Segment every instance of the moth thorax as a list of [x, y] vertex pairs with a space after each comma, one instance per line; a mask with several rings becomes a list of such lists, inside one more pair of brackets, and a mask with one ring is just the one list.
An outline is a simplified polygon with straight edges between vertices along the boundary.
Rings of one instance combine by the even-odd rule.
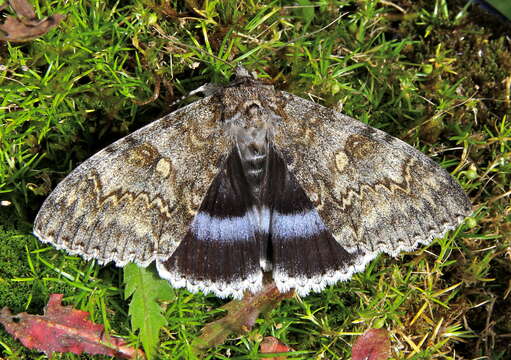
[[235, 131], [236, 137], [236, 141], [241, 161], [244, 174], [250, 187], [251, 192], [255, 199], [260, 199], [261, 189], [266, 171], [267, 165], [267, 156], [269, 147], [268, 142], [268, 129], [264, 127], [251, 127], [247, 128], [241, 127], [237, 127]]

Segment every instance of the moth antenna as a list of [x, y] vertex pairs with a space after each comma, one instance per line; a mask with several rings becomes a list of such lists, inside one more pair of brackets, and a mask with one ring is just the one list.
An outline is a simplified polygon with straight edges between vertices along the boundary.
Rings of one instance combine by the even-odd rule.
[[[219, 85], [211, 83], [207, 83], [192, 91], [180, 97], [171, 103], [170, 106], [171, 107], [181, 102], [185, 99], [196, 94], [201, 93], [206, 97], [214, 94], [223, 87]], [[241, 65], [236, 65], [236, 78], [250, 77], [256, 79], [257, 79], [257, 74], [255, 71], [251, 73]]]
[[175, 100], [168, 107], [172, 107], [180, 103], [184, 100], [191, 96], [201, 93], [206, 97], [212, 95], [222, 87], [215, 84], [209, 83], [203, 85], [196, 89], [191, 91]]
[[248, 78], [256, 80], [258, 79], [257, 72], [255, 71], [250, 72], [243, 66], [239, 64], [236, 66], [235, 75], [236, 79], [238, 80], [244, 78]]
[[239, 64], [236, 67], [235, 71], [236, 73], [236, 78], [251, 77], [255, 78], [256, 74], [254, 73], [251, 75], [249, 72], [243, 65]]
[[[214, 94], [223, 87], [219, 85], [211, 83], [207, 83], [192, 91], [187, 94], [182, 96], [170, 104], [171, 107], [181, 102], [185, 99], [191, 96], [201, 93], [206, 97]], [[235, 75], [237, 79], [245, 77], [249, 77], [257, 79], [257, 74], [255, 71], [251, 73], [241, 65], [237, 65], [235, 70], [236, 74]]]
[[198, 93], [202, 93], [205, 97], [212, 95], [222, 88], [222, 86], [215, 84], [211, 83], [207, 83], [192, 91], [187, 95], [190, 96], [194, 95]]

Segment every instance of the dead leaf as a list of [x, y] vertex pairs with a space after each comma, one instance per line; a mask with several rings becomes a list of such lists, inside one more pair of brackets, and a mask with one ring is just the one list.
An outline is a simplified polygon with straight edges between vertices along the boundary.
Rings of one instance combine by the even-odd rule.
[[24, 0], [12, 0], [8, 2], [17, 15], [25, 18], [31, 20], [36, 20], [36, 15], [31, 4], [28, 1]]
[[23, 42], [32, 40], [46, 33], [54, 27], [57, 26], [59, 22], [63, 20], [64, 16], [58, 13], [41, 20], [37, 19], [34, 11], [32, 5], [25, 0], [10, 0], [9, 3], [15, 12], [17, 17], [8, 16], [3, 24], [0, 24], [0, 40], [15, 42]]
[[146, 359], [143, 351], [129, 346], [120, 338], [105, 334], [103, 325], [94, 323], [87, 319], [90, 313], [75, 309], [70, 306], [61, 306], [63, 294], [52, 294], [46, 307], [43, 315], [32, 315], [25, 312], [13, 316], [9, 308], [3, 308], [0, 312], [0, 321], [4, 326], [7, 332], [20, 341], [28, 348], [45, 352], [50, 357], [51, 352], [70, 352], [76, 354], [88, 353], [93, 354], [100, 354], [128, 359]]
[[234, 300], [221, 307], [229, 312], [225, 317], [207, 324], [202, 330], [200, 337], [194, 341], [193, 346], [196, 351], [200, 352], [214, 346], [224, 343], [231, 333], [240, 334], [249, 331], [253, 326], [260, 313], [269, 311], [273, 308], [281, 301], [292, 296], [293, 292], [289, 292], [284, 294], [280, 293], [275, 284], [276, 283], [272, 283], [265, 286], [262, 291], [257, 294], [245, 296], [244, 300]]
[[361, 336], [357, 338], [352, 348], [352, 360], [387, 360], [391, 355], [391, 350], [388, 332], [384, 329], [369, 329]]
[[[289, 347], [276, 338], [271, 336], [266, 336], [260, 346], [260, 351], [262, 354], [273, 353], [285, 353], [295, 350]], [[274, 357], [263, 358], [260, 360], [285, 360], [288, 356], [272, 356]]]

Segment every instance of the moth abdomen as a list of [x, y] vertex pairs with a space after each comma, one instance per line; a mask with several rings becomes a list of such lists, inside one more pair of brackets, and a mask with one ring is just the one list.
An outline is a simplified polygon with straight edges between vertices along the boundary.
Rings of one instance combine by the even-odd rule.
[[261, 197], [261, 190], [263, 186], [266, 175], [268, 156], [267, 156], [269, 147], [268, 140], [268, 129], [265, 127], [240, 127], [236, 126], [233, 130], [235, 136], [236, 146], [239, 156], [241, 162], [241, 166], [243, 174], [238, 174], [244, 177], [247, 181], [250, 193], [257, 203], [260, 203]]

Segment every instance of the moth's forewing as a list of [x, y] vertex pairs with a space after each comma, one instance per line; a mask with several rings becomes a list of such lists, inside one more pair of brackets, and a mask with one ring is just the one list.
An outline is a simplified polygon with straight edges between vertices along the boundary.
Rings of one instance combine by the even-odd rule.
[[160, 119], [117, 141], [85, 161], [59, 183], [43, 204], [35, 220], [34, 233], [40, 240], [88, 259], [95, 258], [101, 263], [114, 262], [120, 267], [131, 261], [146, 267], [152, 260], [168, 258], [183, 239], [207, 189], [218, 170], [217, 166], [230, 147], [219, 124], [220, 111], [218, 102], [208, 96]]
[[359, 251], [370, 259], [382, 251], [393, 255], [416, 248], [420, 243], [427, 244], [434, 238], [443, 236], [445, 232], [456, 227], [471, 211], [471, 204], [460, 186], [445, 170], [424, 154], [402, 141], [388, 134], [335, 111], [287, 93], [281, 91], [280, 96], [283, 117], [276, 120], [274, 141], [277, 147], [285, 150], [290, 168], [339, 244], [351, 252]]

